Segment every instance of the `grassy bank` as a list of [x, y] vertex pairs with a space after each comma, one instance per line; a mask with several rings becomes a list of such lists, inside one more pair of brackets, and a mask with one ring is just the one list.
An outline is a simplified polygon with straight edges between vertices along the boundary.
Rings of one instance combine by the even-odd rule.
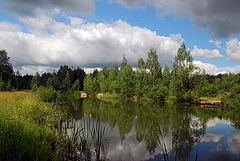
[[[209, 104], [210, 105], [209, 108], [212, 105], [216, 106], [220, 106], [228, 108], [240, 108], [240, 94], [236, 93], [232, 93], [228, 92], [229, 93], [221, 93], [217, 95], [214, 97], [197, 97], [190, 101], [186, 102], [182, 101], [181, 103], [198, 104], [202, 105], [206, 105], [206, 108]], [[141, 103], [148, 102], [146, 103], [156, 102], [156, 100], [146, 97], [135, 97], [137, 96], [131, 97], [122, 96], [119, 94], [105, 93], [104, 92], [100, 98], [100, 99], [106, 102], [117, 103], [118, 103], [124, 100], [130, 100], [136, 102], [143, 102]], [[163, 101], [163, 100], [157, 101], [160, 103], [164, 103], [171, 104], [178, 103], [178, 100], [173, 96], [169, 96]]]
[[62, 112], [55, 106], [51, 104], [40, 101], [35, 93], [29, 92], [0, 92], [0, 160], [22, 160], [26, 161], [31, 160], [58, 160], [58, 156], [55, 152], [56, 143], [58, 142], [58, 138], [54, 132], [53, 128], [58, 125], [60, 120], [62, 116]]

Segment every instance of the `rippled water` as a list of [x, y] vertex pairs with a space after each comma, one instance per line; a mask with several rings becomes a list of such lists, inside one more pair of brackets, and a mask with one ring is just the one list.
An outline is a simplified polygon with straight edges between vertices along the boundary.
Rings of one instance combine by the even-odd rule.
[[[240, 160], [240, 131], [238, 130], [240, 126], [240, 118], [239, 111], [225, 110], [216, 110], [204, 109], [196, 107], [190, 107], [183, 105], [140, 104], [138, 103], [124, 102], [107, 103], [95, 99], [87, 99], [77, 102], [72, 102], [69, 106], [68, 120], [75, 126], [85, 130], [81, 135], [88, 141], [92, 154], [92, 160], [96, 160], [96, 158], [100, 158], [108, 160], [121, 160], [123, 161], [132, 160], [136, 161], [141, 160], [164, 160], [195, 161], [227, 161]], [[72, 136], [73, 125], [68, 131]]]

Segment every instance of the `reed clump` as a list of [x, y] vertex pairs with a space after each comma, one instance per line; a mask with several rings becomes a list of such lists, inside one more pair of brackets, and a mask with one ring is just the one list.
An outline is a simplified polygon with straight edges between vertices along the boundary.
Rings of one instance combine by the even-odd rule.
[[31, 160], [58, 160], [60, 156], [59, 155], [56, 148], [55, 148], [59, 138], [56, 134], [55, 130], [64, 114], [58, 107], [48, 103], [40, 101], [35, 93], [31, 92], [22, 92], [0, 92], [0, 160], [22, 160], [26, 161]]

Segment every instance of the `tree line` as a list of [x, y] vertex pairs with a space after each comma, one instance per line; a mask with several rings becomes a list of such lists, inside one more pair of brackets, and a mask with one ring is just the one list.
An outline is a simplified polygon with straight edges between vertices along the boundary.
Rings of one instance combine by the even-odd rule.
[[28, 90], [32, 89], [35, 90], [39, 87], [51, 87], [56, 90], [71, 90], [69, 89], [76, 90], [83, 90], [83, 81], [86, 74], [84, 70], [80, 68], [73, 68], [66, 65], [60, 67], [58, 71], [50, 73], [43, 73], [41, 76], [38, 72], [34, 75], [25, 74], [27, 75], [21, 75], [18, 70], [15, 74], [13, 68], [10, 62], [10, 57], [8, 57], [7, 53], [5, 50], [1, 50], [0, 53], [0, 91], [24, 90]]
[[[114, 65], [109, 68], [104, 68], [100, 71], [95, 71], [91, 74], [86, 75], [84, 82], [84, 90], [91, 94], [98, 93], [108, 93], [133, 98], [131, 97], [140, 98], [149, 98], [156, 101], [183, 102], [191, 102], [198, 99], [200, 97], [215, 97], [222, 94], [225, 98], [223, 100], [228, 106], [240, 106], [239, 97], [240, 99], [240, 74], [219, 74], [218, 76], [205, 74], [204, 70], [201, 70], [193, 65], [193, 59], [190, 52], [184, 44], [178, 49], [178, 50], [172, 65], [160, 65], [156, 50], [152, 49], [148, 51], [146, 60], [140, 58], [137, 62], [137, 67], [134, 71], [131, 65], [127, 63], [126, 57], [124, 56], [120, 66]], [[235, 102], [230, 105], [231, 102]]]
[[33, 76], [28, 74], [22, 75], [18, 72], [14, 73], [10, 60], [5, 50], [0, 50], [0, 91], [9, 90], [36, 90], [40, 87], [47, 88], [56, 91], [67, 91], [71, 90], [76, 91], [83, 90], [87, 92], [91, 95], [98, 93], [107, 93], [132, 98], [147, 98], [158, 101], [166, 101], [175, 102], [177, 101], [190, 102], [200, 97], [215, 97], [220, 94], [224, 94], [228, 95], [222, 100], [229, 106], [233, 106], [237, 104], [240, 105], [239, 99], [240, 97], [240, 74], [228, 74], [210, 75], [201, 70], [193, 65], [193, 59], [190, 52], [183, 43], [178, 50], [172, 65], [161, 65], [159, 62], [156, 50], [150, 49], [147, 53], [147, 59], [138, 58], [136, 70], [135, 71], [128, 62], [126, 57], [124, 56], [120, 65], [121, 66], [114, 65], [111, 67], [106, 67], [99, 71], [96, 70], [92, 73], [86, 74], [83, 68], [73, 68], [66, 65], [60, 67], [58, 70], [51, 73], [45, 73], [41, 75], [37, 73]]

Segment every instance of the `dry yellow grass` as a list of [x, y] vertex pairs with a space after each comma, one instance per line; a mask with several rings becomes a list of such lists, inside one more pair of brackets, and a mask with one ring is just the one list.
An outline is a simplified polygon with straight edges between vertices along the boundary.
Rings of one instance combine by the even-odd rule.
[[52, 122], [56, 121], [57, 117], [54, 116], [57, 115], [61, 115], [61, 113], [56, 107], [51, 104], [43, 102], [39, 100], [37, 94], [33, 92], [19, 91], [15, 92], [0, 92], [0, 112], [1, 114], [6, 116], [7, 117], [15, 118], [17, 120], [28, 120], [31, 122]]
[[19, 91], [15, 91], [17, 92], [0, 92], [0, 102], [11, 103], [11, 102], [13, 103], [17, 103], [19, 102], [29, 104], [35, 103], [37, 99], [36, 98], [36, 94], [35, 94], [31, 92]]

